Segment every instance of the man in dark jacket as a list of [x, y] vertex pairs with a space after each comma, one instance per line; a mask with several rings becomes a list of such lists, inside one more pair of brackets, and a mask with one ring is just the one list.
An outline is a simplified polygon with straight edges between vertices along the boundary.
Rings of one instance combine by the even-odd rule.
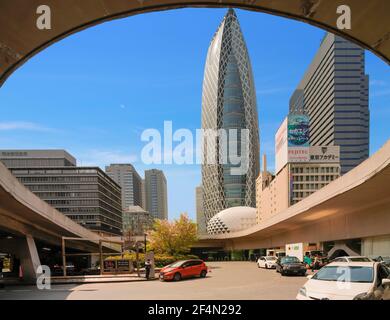
[[148, 281], [149, 279], [151, 267], [151, 263], [150, 259], [147, 259], [145, 262], [145, 274], [146, 274], [145, 276]]
[[4, 288], [3, 277], [2, 268], [3, 270], [3, 259], [0, 258], [0, 289], [3, 288]]

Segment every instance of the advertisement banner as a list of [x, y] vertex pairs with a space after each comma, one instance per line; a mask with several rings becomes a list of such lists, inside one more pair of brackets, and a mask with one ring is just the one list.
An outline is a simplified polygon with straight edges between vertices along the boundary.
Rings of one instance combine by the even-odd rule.
[[309, 162], [310, 160], [310, 155], [309, 148], [307, 147], [289, 147], [288, 150], [288, 162], [290, 163]]
[[305, 115], [288, 115], [288, 131], [287, 133], [288, 137], [288, 147], [309, 147], [309, 117]]
[[275, 170], [277, 174], [286, 164], [288, 160], [288, 152], [287, 131], [287, 127], [288, 121], [287, 117], [286, 117], [279, 128], [275, 136]]
[[275, 136], [275, 170], [276, 174], [289, 162], [293, 163], [306, 162], [310, 162], [309, 139], [309, 117], [305, 115], [288, 115], [279, 128]]

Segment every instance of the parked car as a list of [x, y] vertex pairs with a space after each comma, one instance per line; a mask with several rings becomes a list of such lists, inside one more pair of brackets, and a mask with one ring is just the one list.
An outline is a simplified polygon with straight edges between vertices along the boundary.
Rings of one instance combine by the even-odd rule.
[[338, 257], [332, 260], [332, 262], [372, 262], [373, 260], [365, 256], [344, 256], [342, 257]]
[[190, 260], [178, 261], [167, 266], [166, 266], [160, 270], [159, 279], [163, 281], [166, 280], [171, 280], [178, 281], [184, 278], [194, 277], [198, 276], [202, 278], [205, 278], [209, 270], [203, 260], [197, 260], [193, 259], [195, 260]]
[[[55, 264], [51, 269], [52, 275], [55, 276], [62, 276], [63, 274], [63, 266], [61, 265]], [[75, 275], [75, 267], [73, 263], [69, 262], [66, 265], [66, 272], [67, 276], [70, 276]]]
[[257, 260], [257, 264], [259, 268], [265, 268], [267, 269], [276, 268], [276, 264], [277, 258], [273, 256], [262, 256]]
[[376, 261], [381, 263], [387, 267], [389, 268], [390, 266], [390, 256], [377, 256], [375, 257], [369, 257], [374, 261]]
[[280, 273], [281, 273], [282, 276], [290, 274], [306, 275], [306, 268], [305, 264], [300, 261], [297, 257], [293, 256], [284, 256], [286, 257], [281, 257], [277, 259], [276, 264], [276, 271]]
[[384, 256], [386, 257], [381, 257], [381, 261], [380, 262], [387, 267], [390, 268], [390, 256]]
[[309, 280], [305, 284], [300, 290], [296, 298], [299, 300], [367, 300], [390, 299], [390, 271], [379, 262], [370, 262], [333, 262], [324, 267], [312, 276], [308, 276]]

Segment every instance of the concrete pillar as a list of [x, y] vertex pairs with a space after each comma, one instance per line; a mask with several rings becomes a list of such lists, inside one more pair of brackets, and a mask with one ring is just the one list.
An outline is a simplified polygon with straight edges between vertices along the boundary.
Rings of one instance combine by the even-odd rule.
[[90, 267], [92, 268], [96, 267], [96, 265], [100, 263], [100, 257], [96, 255], [92, 255], [91, 257], [90, 255]]
[[23, 272], [23, 279], [28, 282], [35, 282], [37, 278], [37, 268], [41, 265], [40, 260], [34, 239], [31, 235], [26, 235], [26, 239], [21, 239], [20, 248], [20, 259]]
[[381, 236], [373, 237], [362, 239], [362, 255], [369, 256], [390, 256], [390, 235], [386, 235], [388, 236]]
[[34, 239], [31, 235], [27, 235], [24, 237], [17, 237], [9, 239], [5, 239], [0, 241], [0, 251], [1, 251], [13, 254], [20, 260], [20, 264], [22, 268], [23, 274], [23, 280], [30, 283], [35, 283], [37, 276], [37, 268], [41, 265], [37, 249], [35, 243]]

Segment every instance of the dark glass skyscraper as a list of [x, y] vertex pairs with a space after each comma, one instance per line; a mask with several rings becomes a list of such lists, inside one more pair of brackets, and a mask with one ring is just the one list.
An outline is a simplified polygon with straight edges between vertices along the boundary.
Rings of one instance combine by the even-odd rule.
[[105, 168], [106, 174], [112, 179], [119, 185], [121, 186], [122, 196], [122, 210], [126, 210], [130, 206], [143, 206], [142, 195], [142, 179], [138, 173], [135, 169], [133, 165], [129, 164], [111, 164]]
[[310, 145], [315, 146], [340, 146], [340, 155], [341, 173], [344, 174], [355, 167], [368, 158], [369, 154], [369, 79], [365, 72], [365, 54], [363, 48], [329, 32], [324, 38], [319, 49], [290, 100], [290, 113], [307, 114], [310, 119]]
[[227, 154], [230, 154], [231, 145], [237, 145], [240, 151], [241, 129], [248, 129], [249, 135], [247, 159], [248, 169], [245, 174], [237, 175], [231, 175], [231, 169], [238, 166], [229, 161], [220, 163], [220, 141], [214, 146], [204, 145], [204, 158], [207, 159], [209, 153], [215, 153], [219, 161], [215, 164], [204, 163], [202, 167], [203, 204], [206, 221], [225, 208], [237, 206], [248, 206], [255, 207], [255, 183], [259, 170], [259, 143], [258, 120], [255, 89], [251, 65], [247, 49], [237, 17], [233, 10], [229, 9], [211, 42], [208, 52], [205, 68], [202, 102], [202, 129], [210, 129], [214, 130], [225, 129], [237, 129], [237, 136], [228, 134]]
[[168, 220], [168, 211], [167, 188], [167, 181], [163, 171], [156, 169], [145, 170], [145, 200], [146, 210], [151, 214], [154, 219]]

